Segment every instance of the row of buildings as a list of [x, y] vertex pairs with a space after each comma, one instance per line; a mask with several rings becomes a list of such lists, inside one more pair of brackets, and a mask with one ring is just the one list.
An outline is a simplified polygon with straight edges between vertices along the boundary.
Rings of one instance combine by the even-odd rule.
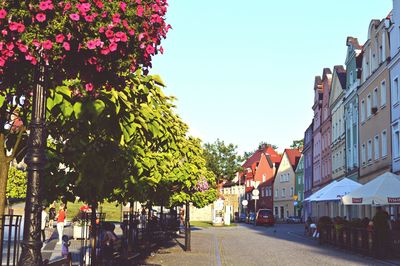
[[[263, 208], [273, 209], [276, 217], [283, 219], [290, 215], [315, 216], [316, 208], [303, 200], [334, 180], [339, 180], [346, 177], [363, 184], [367, 183], [384, 172], [389, 172], [400, 173], [400, 14], [400, 1], [393, 0], [393, 9], [386, 18], [371, 20], [368, 29], [368, 40], [361, 45], [356, 37], [346, 37], [346, 57], [344, 65], [337, 65], [332, 68], [324, 68], [321, 75], [314, 78], [314, 102], [312, 107], [314, 116], [304, 135], [304, 146], [302, 150], [286, 149], [281, 156], [270, 147], [263, 147], [244, 163], [244, 173], [238, 173], [236, 185], [243, 186], [243, 197], [249, 201], [248, 210], [255, 210], [255, 200], [251, 200], [251, 193], [254, 188], [254, 181], [258, 181], [260, 194], [256, 209]], [[325, 204], [317, 207], [319, 216], [324, 215], [336, 216], [344, 213], [352, 217], [369, 217], [374, 213], [371, 206], [354, 208], [347, 212], [339, 210], [340, 206], [332, 206]], [[224, 192], [228, 193], [231, 186], [224, 186]]]

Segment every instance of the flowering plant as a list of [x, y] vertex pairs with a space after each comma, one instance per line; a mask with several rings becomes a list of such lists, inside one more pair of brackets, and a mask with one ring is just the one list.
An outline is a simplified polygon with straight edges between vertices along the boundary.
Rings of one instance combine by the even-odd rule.
[[[39, 0], [34, 1], [1, 1], [0, 6], [0, 81], [0, 94], [6, 87], [17, 86], [25, 89], [29, 87], [29, 80], [32, 80], [34, 66], [42, 59], [49, 68], [50, 80], [53, 84], [60, 84], [62, 80], [79, 77], [86, 84], [85, 88], [89, 92], [106, 87], [122, 88], [124, 84], [124, 79], [121, 73], [131, 72], [139, 67], [143, 68], [146, 74], [147, 67], [151, 67], [151, 57], [164, 49], [160, 45], [170, 26], [166, 24], [165, 19], [167, 8], [167, 0], [127, 0], [123, 1], [101, 0]], [[23, 85], [21, 80], [26, 80]]]
[[203, 176], [201, 177], [200, 177], [196, 185], [196, 190], [201, 192], [205, 191], [209, 189], [209, 185], [207, 179]]

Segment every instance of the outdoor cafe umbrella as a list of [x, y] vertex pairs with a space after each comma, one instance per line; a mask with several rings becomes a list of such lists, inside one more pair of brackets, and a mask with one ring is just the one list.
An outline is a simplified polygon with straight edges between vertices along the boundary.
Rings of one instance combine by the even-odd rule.
[[315, 202], [320, 197], [327, 191], [337, 183], [337, 181], [335, 180], [333, 181], [324, 187], [314, 193], [305, 199], [304, 200], [304, 201]]
[[322, 201], [338, 201], [344, 196], [350, 193], [356, 189], [361, 187], [363, 186], [359, 183], [348, 178], [343, 178], [343, 179], [335, 183], [324, 191], [321, 195], [317, 196], [315, 200], [313, 200], [318, 202]]
[[350, 193], [341, 198], [344, 205], [400, 205], [400, 176], [394, 174], [389, 172], [385, 172], [385, 173], [379, 176]]

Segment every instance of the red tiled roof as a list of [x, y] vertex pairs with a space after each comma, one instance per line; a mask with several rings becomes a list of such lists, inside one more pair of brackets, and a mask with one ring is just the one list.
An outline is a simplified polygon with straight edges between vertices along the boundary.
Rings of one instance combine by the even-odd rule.
[[297, 149], [285, 149], [284, 153], [286, 153], [288, 157], [289, 161], [293, 168], [294, 169], [296, 169], [297, 165], [298, 162], [301, 156], [301, 152]]
[[244, 168], [251, 168], [254, 163], [259, 162], [261, 158], [261, 154], [264, 153], [264, 152], [269, 154], [272, 162], [274, 163], [278, 163], [281, 161], [281, 157], [272, 147], [268, 146], [264, 149], [260, 149], [255, 152], [254, 153], [242, 166]]
[[266, 153], [268, 153], [270, 156], [270, 160], [271, 158], [272, 163], [280, 163], [282, 158], [282, 156], [277, 153], [273, 148], [269, 146], [268, 148], [267, 146]]

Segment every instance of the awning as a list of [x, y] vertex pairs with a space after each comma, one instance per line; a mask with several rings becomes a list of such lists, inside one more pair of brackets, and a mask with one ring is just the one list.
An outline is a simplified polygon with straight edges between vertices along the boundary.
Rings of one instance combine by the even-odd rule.
[[316, 198], [315, 201], [337, 201], [341, 200], [342, 197], [363, 186], [359, 183], [348, 178], [344, 178], [337, 182], [326, 190], [324, 192], [321, 196]]
[[335, 180], [333, 181], [324, 187], [314, 193], [305, 199], [303, 200], [305, 201], [309, 201], [311, 202], [316, 201], [317, 197], [318, 198], [324, 193], [336, 184], [338, 182]]
[[400, 205], [400, 176], [394, 174], [390, 172], [387, 172], [379, 176], [347, 195], [342, 198], [343, 204], [348, 205]]

